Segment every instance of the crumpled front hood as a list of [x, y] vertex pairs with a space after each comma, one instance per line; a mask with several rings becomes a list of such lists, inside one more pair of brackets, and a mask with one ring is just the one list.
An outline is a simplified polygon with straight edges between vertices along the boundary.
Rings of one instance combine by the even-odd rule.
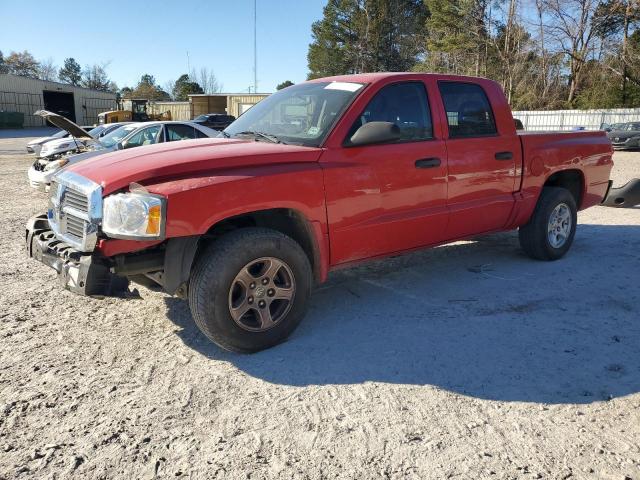
[[70, 166], [66, 169], [72, 171], [102, 185], [104, 195], [108, 194], [126, 187], [133, 182], [144, 185], [191, 175], [205, 175], [214, 176], [223, 174], [229, 170], [243, 167], [318, 161], [321, 152], [320, 148], [268, 143], [259, 141], [234, 139], [215, 138], [173, 142], [118, 151], [97, 156]]

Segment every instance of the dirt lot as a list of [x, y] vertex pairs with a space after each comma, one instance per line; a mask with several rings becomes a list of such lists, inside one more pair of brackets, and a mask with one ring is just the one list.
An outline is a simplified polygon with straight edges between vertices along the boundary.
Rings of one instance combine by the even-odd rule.
[[[580, 225], [573, 249], [563, 261], [542, 264], [522, 256], [515, 233], [494, 235], [336, 273], [315, 294], [309, 315], [288, 343], [260, 354], [243, 357], [218, 350], [195, 329], [185, 302], [140, 288], [140, 299], [85, 299], [60, 289], [53, 271], [25, 257], [22, 245], [27, 217], [45, 210], [45, 195], [29, 189], [25, 175], [31, 159], [22, 153], [26, 138], [0, 141], [0, 478], [276, 478], [280, 479], [463, 478], [640, 479], [640, 210], [619, 210], [596, 207], [580, 214]], [[617, 154], [613, 177], [618, 184], [640, 175], [640, 153]]]

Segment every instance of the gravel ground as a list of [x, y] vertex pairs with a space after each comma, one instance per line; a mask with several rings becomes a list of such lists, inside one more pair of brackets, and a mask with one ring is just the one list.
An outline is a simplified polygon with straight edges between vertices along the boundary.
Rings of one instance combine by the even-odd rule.
[[[61, 290], [52, 270], [26, 258], [23, 248], [25, 219], [45, 209], [45, 196], [27, 187], [26, 171], [32, 160], [21, 152], [28, 138], [0, 140], [0, 478], [274, 478], [278, 479], [461, 478], [640, 479], [640, 274], [640, 210], [619, 210], [596, 207], [579, 214], [580, 225], [571, 253], [556, 263], [535, 262], [522, 255], [514, 232], [479, 238], [335, 273], [316, 293], [308, 316], [287, 344], [248, 357], [222, 352], [195, 329], [185, 302], [140, 288], [140, 299], [86, 299]], [[640, 175], [640, 153], [617, 153], [613, 176], [617, 184]]]

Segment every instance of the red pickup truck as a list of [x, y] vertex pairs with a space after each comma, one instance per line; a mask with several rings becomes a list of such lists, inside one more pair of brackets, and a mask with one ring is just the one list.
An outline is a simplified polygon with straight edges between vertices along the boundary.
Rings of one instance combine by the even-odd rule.
[[613, 151], [605, 132], [517, 133], [509, 107], [499, 85], [486, 79], [417, 73], [376, 73], [318, 79], [286, 88], [261, 101], [223, 131], [220, 138], [177, 142], [114, 152], [66, 168], [53, 179], [49, 213], [32, 218], [27, 225], [26, 244], [29, 255], [56, 269], [65, 288], [87, 295], [107, 295], [130, 280], [187, 299], [195, 321], [204, 334], [223, 348], [243, 352], [257, 351], [280, 343], [293, 331], [306, 312], [313, 284], [323, 282], [331, 270], [367, 260], [440, 244], [490, 232], [518, 229], [522, 249], [534, 259], [557, 260], [570, 249], [576, 229], [576, 211], [600, 204], [608, 190]]

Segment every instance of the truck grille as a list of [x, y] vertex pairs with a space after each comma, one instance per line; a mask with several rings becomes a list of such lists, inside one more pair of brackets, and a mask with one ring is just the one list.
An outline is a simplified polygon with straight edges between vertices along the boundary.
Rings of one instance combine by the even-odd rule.
[[82, 219], [72, 216], [74, 215], [67, 214], [66, 219], [66, 232], [71, 235], [79, 239], [83, 238], [85, 227], [85, 221]]
[[48, 216], [50, 224], [57, 238], [82, 251], [88, 252], [94, 249], [97, 238], [97, 234], [102, 214], [102, 189], [99, 185], [72, 172], [63, 171], [52, 179], [50, 188], [51, 196], [51, 204]]
[[67, 189], [64, 194], [62, 205], [62, 207], [68, 206], [86, 214], [88, 211], [88, 200], [86, 196], [82, 193], [71, 189]]

